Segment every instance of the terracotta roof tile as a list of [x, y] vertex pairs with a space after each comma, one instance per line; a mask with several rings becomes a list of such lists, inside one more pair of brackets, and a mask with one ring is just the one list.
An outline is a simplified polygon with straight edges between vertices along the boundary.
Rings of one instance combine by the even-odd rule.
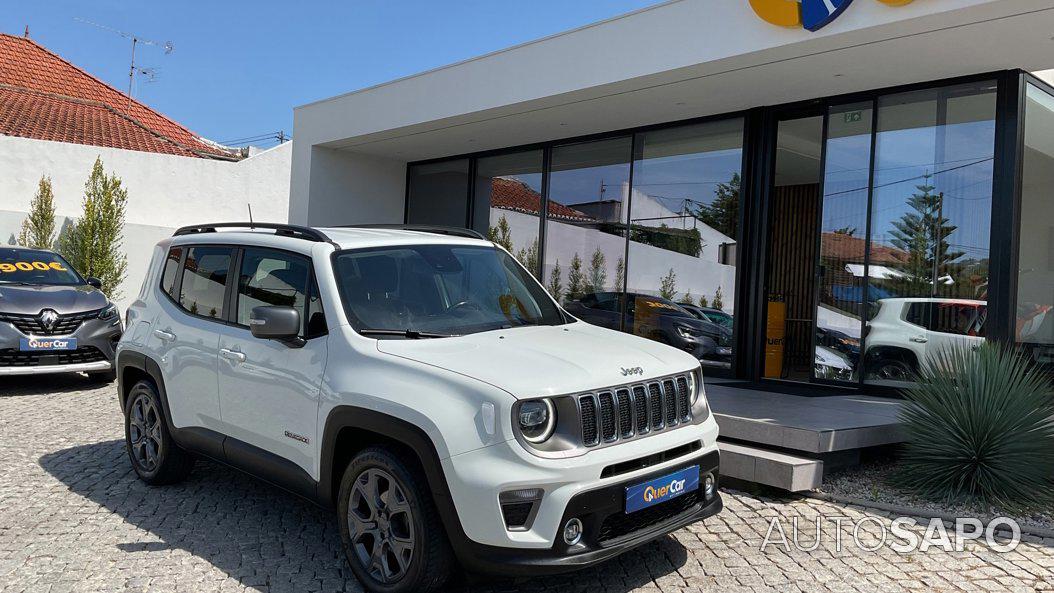
[[[119, 148], [214, 158], [233, 158], [233, 154], [204, 141], [187, 128], [120, 92], [29, 39], [0, 33], [0, 85], [4, 86], [2, 113], [6, 123], [2, 133], [33, 138], [48, 139]], [[12, 116], [46, 118], [39, 121], [7, 121]], [[9, 129], [19, 129], [21, 133], [12, 133]], [[154, 136], [154, 141], [147, 140], [145, 136]], [[141, 130], [133, 132], [133, 126]]]
[[[514, 178], [495, 177], [492, 181], [491, 188], [491, 207], [516, 211], [536, 215], [540, 213], [541, 207], [541, 195], [523, 182]], [[595, 219], [580, 211], [558, 203], [551, 201], [548, 204], [549, 217], [559, 219], [581, 222], [595, 222]]]

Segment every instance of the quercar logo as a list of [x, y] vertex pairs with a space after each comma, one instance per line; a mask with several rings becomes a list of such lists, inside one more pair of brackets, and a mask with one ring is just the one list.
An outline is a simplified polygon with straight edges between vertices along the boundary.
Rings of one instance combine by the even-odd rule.
[[649, 486], [645, 488], [643, 495], [645, 502], [651, 502], [668, 497], [671, 497], [684, 492], [686, 481], [685, 479], [678, 480], [674, 479], [667, 485], [659, 487]]
[[[750, 5], [758, 16], [770, 23], [781, 26], [790, 27], [802, 27], [810, 31], [816, 31], [833, 21], [851, 4], [853, 0], [749, 0]], [[914, 0], [876, 0], [889, 6], [901, 6], [909, 3]]]

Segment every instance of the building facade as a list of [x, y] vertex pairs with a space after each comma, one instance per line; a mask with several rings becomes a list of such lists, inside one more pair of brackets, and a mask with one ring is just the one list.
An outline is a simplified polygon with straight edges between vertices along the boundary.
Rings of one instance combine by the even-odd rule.
[[1054, 204], [1044, 178], [1054, 170], [1054, 89], [1032, 73], [1049, 67], [1054, 1], [956, 0], [810, 2], [677, 0], [569, 32], [394, 82], [297, 108], [289, 218], [312, 225], [399, 222], [473, 227], [509, 249], [560, 300], [584, 320], [674, 343], [679, 341], [655, 331], [654, 316], [686, 314], [672, 302], [696, 305], [695, 315], [728, 332], [713, 331], [721, 355], [700, 355], [711, 376], [729, 376], [806, 394], [850, 390], [889, 394], [950, 345], [973, 346], [987, 339], [1020, 345], [1040, 364], [1054, 362]]

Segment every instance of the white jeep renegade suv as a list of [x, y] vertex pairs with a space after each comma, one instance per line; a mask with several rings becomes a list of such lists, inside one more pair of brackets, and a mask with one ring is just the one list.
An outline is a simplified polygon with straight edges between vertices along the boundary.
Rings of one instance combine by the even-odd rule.
[[645, 339], [587, 324], [568, 315], [509, 253], [469, 231], [407, 226], [319, 229], [281, 225], [229, 223], [184, 228], [158, 244], [140, 294], [128, 310], [126, 331], [118, 347], [117, 366], [129, 457], [138, 477], [153, 485], [184, 479], [197, 456], [222, 462], [336, 510], [346, 555], [355, 574], [371, 592], [432, 591], [445, 580], [455, 560], [472, 572], [533, 575], [571, 570], [603, 560], [719, 511], [717, 426], [707, 406], [698, 361], [685, 352]]

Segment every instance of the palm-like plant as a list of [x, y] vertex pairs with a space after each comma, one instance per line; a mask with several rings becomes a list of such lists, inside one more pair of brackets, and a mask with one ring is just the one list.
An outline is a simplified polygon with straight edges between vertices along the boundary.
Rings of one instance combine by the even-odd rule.
[[1046, 376], [1029, 361], [1014, 351], [989, 343], [977, 349], [953, 348], [936, 353], [932, 364], [920, 373], [915, 386], [904, 391], [906, 401], [901, 414], [908, 436], [900, 469], [900, 477], [908, 488], [928, 497], [950, 500], [973, 500], [1010, 509], [1036, 508], [1054, 502], [1054, 400]]

